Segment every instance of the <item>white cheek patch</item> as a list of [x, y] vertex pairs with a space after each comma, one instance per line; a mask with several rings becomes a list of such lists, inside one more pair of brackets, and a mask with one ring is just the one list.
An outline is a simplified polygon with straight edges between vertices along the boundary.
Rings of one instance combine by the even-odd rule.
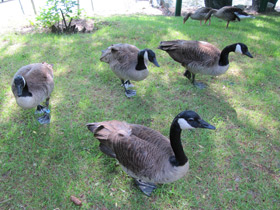
[[179, 117], [178, 122], [179, 125], [182, 130], [187, 129], [193, 129], [195, 128], [191, 126], [185, 119], [181, 118], [180, 119]]
[[243, 54], [241, 48], [241, 47], [238, 43], [236, 46], [235, 52], [238, 53]]
[[147, 62], [148, 60], [148, 52], [146, 50], [144, 54], [144, 58]]
[[26, 82], [24, 78], [23, 76], [22, 78], [24, 82], [24, 88], [26, 84]]

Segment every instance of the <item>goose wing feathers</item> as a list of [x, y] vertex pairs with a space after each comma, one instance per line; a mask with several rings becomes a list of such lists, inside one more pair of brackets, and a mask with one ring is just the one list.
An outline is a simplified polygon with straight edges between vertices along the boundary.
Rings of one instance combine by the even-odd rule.
[[159, 47], [158, 48], [163, 50], [167, 52], [174, 60], [180, 63], [184, 66], [193, 65], [207, 66], [207, 67], [215, 65], [219, 60], [221, 51], [213, 45], [209, 43], [201, 41], [193, 41], [179, 40], [175, 40], [173, 41], [163, 41], [161, 42]]
[[198, 9], [193, 13], [193, 15], [198, 17], [203, 18], [213, 9], [209, 7], [203, 7]]
[[247, 16], [249, 15], [240, 8], [228, 6], [227, 6], [225, 7], [224, 7], [218, 10], [214, 15], [218, 17], [227, 21], [233, 21], [237, 19], [239, 21], [240, 21], [240, 17], [239, 19], [238, 15], [243, 15]]
[[229, 13], [233, 13], [237, 12], [238, 14], [249, 15], [241, 9], [241, 8], [229, 6], [226, 6], [220, 9], [221, 12]]
[[89, 129], [94, 133], [94, 135], [100, 142], [108, 147], [115, 153], [116, 157], [122, 166], [126, 168], [126, 170], [130, 171], [134, 174], [137, 174], [138, 177], [145, 176], [151, 178], [155, 172], [156, 168], [160, 168], [163, 164], [164, 160], [168, 160], [170, 156], [174, 155], [169, 140], [164, 136], [158, 132], [144, 126], [117, 121], [105, 121], [107, 122], [94, 123], [88, 124]]
[[119, 63], [119, 65], [123, 67], [123, 69], [130, 69], [128, 68], [131, 64], [132, 65], [135, 67], [137, 63], [137, 58], [139, 50], [138, 48], [132, 45], [126, 44], [114, 44], [111, 48], [112, 56], [114, 60], [115, 61]]

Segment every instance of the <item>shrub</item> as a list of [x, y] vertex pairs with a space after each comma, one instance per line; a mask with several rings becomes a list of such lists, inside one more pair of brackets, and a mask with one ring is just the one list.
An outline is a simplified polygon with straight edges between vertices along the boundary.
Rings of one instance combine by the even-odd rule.
[[[64, 19], [63, 15], [67, 18], [72, 20], [73, 18], [77, 18], [80, 14], [81, 10], [78, 10], [77, 7], [78, 4], [76, 0], [47, 0], [47, 3], [46, 8], [44, 8], [36, 18], [37, 21], [44, 27], [51, 27], [57, 25], [58, 29], [59, 27], [59, 22], [63, 20]], [[65, 24], [66, 26], [66, 22], [64, 22]]]

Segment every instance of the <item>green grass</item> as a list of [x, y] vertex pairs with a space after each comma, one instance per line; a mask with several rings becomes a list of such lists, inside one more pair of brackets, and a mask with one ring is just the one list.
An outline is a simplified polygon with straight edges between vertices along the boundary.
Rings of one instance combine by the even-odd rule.
[[[183, 25], [182, 18], [156, 16], [115, 16], [98, 20], [109, 21], [109, 25], [100, 25], [99, 30], [92, 34], [58, 35], [36, 33], [32, 34], [13, 33], [0, 36], [0, 209], [80, 209], [69, 200], [72, 194], [84, 201], [81, 209], [182, 209], [278, 209], [280, 201], [279, 177], [280, 167], [280, 144], [279, 140], [280, 92], [280, 63], [279, 16], [259, 16], [255, 19], [247, 19], [237, 23], [231, 23], [227, 31], [225, 27], [226, 23], [213, 18], [211, 26], [199, 26], [199, 22], [190, 20]], [[85, 123], [114, 119], [146, 125], [168, 136], [170, 124], [176, 114], [185, 109], [190, 109], [199, 113], [204, 119], [217, 127], [216, 131], [207, 130], [185, 131], [182, 134], [184, 149], [190, 161], [190, 169], [188, 175], [176, 182], [159, 186], [151, 197], [144, 196], [133, 184], [133, 180], [124, 173], [116, 162], [102, 154], [98, 148], [98, 142], [86, 128]], [[209, 84], [206, 90], [195, 89], [183, 75], [184, 69], [164, 52], [156, 49], [160, 41], [173, 39], [202, 40], [212, 43], [221, 49], [227, 45], [238, 42], [246, 43], [254, 59], [234, 53], [230, 54], [230, 67], [227, 73], [216, 78], [207, 76], [197, 75], [197, 79]], [[50, 125], [39, 125], [33, 110], [24, 110], [17, 106], [10, 88], [12, 77], [20, 67], [32, 63], [44, 61], [54, 64], [55, 88], [50, 101], [52, 121]], [[132, 99], [127, 99], [118, 79], [106, 64], [99, 61], [101, 51], [113, 43], [129, 43], [141, 48], [152, 48], [156, 53], [160, 68], [150, 65], [150, 75], [146, 80], [136, 83], [137, 96]]]

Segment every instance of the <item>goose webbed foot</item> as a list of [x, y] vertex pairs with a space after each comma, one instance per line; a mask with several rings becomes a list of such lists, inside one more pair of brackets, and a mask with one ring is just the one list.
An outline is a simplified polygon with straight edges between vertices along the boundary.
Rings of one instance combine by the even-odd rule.
[[38, 105], [36, 110], [35, 113], [36, 114], [50, 113], [50, 109], [49, 111], [48, 107], [45, 107], [41, 105]]
[[201, 89], [203, 89], [207, 87], [207, 85], [201, 82], [194, 82], [193, 85], [198, 88]]
[[130, 90], [126, 89], [125, 91], [125, 95], [129, 98], [135, 96], [136, 95], [136, 91], [134, 90]]
[[194, 73], [190, 73], [192, 77], [191, 82], [194, 86], [200, 89], [203, 89], [207, 87], [207, 85], [201, 82], [196, 82], [195, 79], [195, 74]]
[[38, 118], [38, 122], [41, 124], [49, 124], [50, 122], [50, 114], [49, 113], [45, 113], [44, 115]]
[[144, 194], [150, 197], [153, 190], [157, 188], [156, 185], [155, 185], [151, 183], [143, 182], [140, 180], [136, 180], [135, 178], [135, 182], [136, 184]]

